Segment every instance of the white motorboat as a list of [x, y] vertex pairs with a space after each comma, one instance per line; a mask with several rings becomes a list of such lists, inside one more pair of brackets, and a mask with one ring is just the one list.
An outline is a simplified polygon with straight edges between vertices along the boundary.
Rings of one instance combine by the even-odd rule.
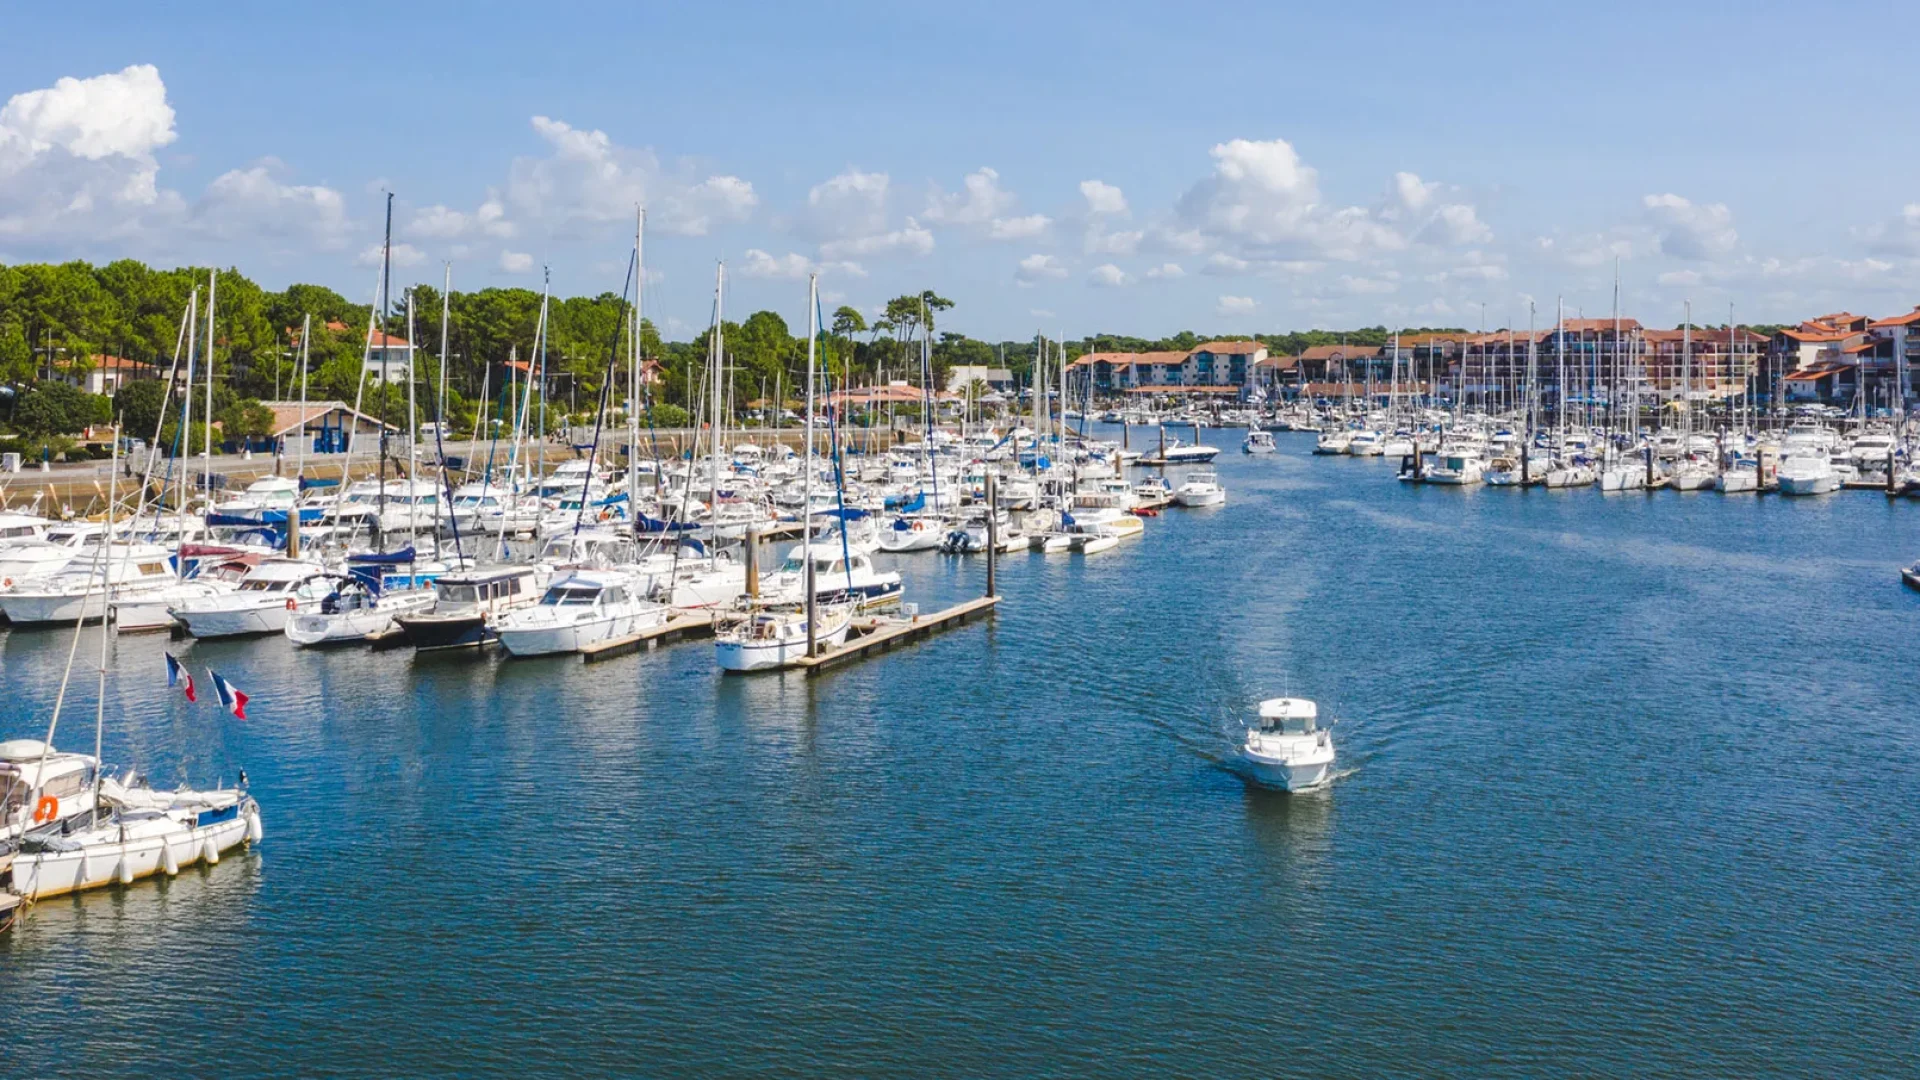
[[1219, 482], [1217, 474], [1209, 470], [1191, 473], [1174, 492], [1173, 501], [1182, 507], [1197, 508], [1222, 505], [1226, 500], [1226, 492]]
[[263, 560], [248, 571], [233, 591], [215, 595], [189, 598], [168, 609], [170, 616], [196, 638], [208, 638], [283, 633], [289, 617], [294, 613], [313, 610], [333, 591], [333, 575], [316, 562], [282, 557]]
[[1484, 480], [1485, 461], [1476, 450], [1442, 450], [1426, 469], [1424, 478], [1427, 483], [1460, 486], [1476, 485]]
[[1780, 463], [1776, 476], [1779, 492], [1784, 495], [1804, 496], [1831, 493], [1841, 488], [1841, 476], [1835, 469], [1828, 453], [1822, 450], [1808, 450], [1789, 453]]
[[510, 655], [527, 656], [578, 651], [581, 647], [664, 624], [671, 617], [670, 609], [636, 595], [631, 579], [625, 573], [599, 570], [571, 570], [553, 578], [539, 604], [509, 612], [498, 620], [495, 630], [500, 644]]
[[797, 601], [804, 596], [807, 559], [812, 559], [815, 596], [844, 593], [864, 608], [878, 607], [897, 601], [902, 593], [902, 577], [897, 571], [875, 571], [870, 556], [856, 552], [846, 553], [838, 542], [816, 542], [795, 546], [788, 551], [781, 567], [766, 577], [763, 588], [768, 596], [781, 600]]
[[1328, 783], [1335, 760], [1335, 749], [1329, 733], [1318, 725], [1316, 704], [1310, 700], [1283, 697], [1260, 702], [1257, 725], [1248, 729], [1241, 756], [1252, 778], [1261, 784], [1291, 791], [1303, 791]]
[[1349, 433], [1346, 453], [1351, 456], [1361, 457], [1382, 456], [1384, 452], [1384, 438], [1379, 432], [1371, 430], [1361, 430]]
[[113, 623], [117, 634], [170, 629], [175, 623], [170, 610], [189, 601], [209, 598], [233, 592], [257, 557], [240, 556], [221, 558], [204, 557], [195, 561], [184, 576], [159, 589], [128, 595], [116, 591], [111, 603]]
[[1333, 429], [1321, 432], [1317, 437], [1313, 453], [1320, 455], [1347, 455], [1353, 432], [1343, 429]]
[[81, 522], [48, 526], [39, 532], [31, 523], [11, 525], [10, 531], [19, 534], [0, 543], [0, 592], [14, 588], [27, 581], [55, 573], [85, 554], [89, 543], [104, 532], [104, 526]]
[[1171, 443], [1167, 446], [1162, 460], [1168, 465], [1203, 464], [1212, 462], [1219, 452], [1218, 448], [1202, 445], [1194, 445]]
[[165, 548], [146, 544], [108, 543], [51, 575], [21, 583], [0, 596], [0, 609], [11, 622], [21, 626], [98, 621], [104, 618], [109, 610], [108, 589], [118, 597], [131, 598], [159, 592], [177, 581]]
[[286, 622], [285, 635], [295, 646], [308, 647], [361, 642], [391, 630], [397, 616], [425, 611], [433, 606], [435, 594], [431, 588], [384, 590], [379, 586], [377, 578], [350, 576], [336, 580], [337, 590], [323, 598], [316, 609], [291, 615]]
[[1690, 457], [1679, 462], [1669, 476], [1670, 486], [1677, 491], [1697, 491], [1710, 490], [1717, 486], [1719, 481], [1719, 473], [1711, 461]]
[[[806, 605], [790, 604], [773, 607], [753, 606], [722, 618], [716, 627], [716, 663], [725, 672], [744, 672], [774, 670], [792, 666], [807, 656], [809, 633]], [[850, 598], [828, 602], [816, 600], [813, 611], [819, 625], [812, 635], [816, 646], [836, 646], [844, 642], [850, 629], [856, 604]]]
[[1243, 441], [1243, 453], [1251, 455], [1258, 455], [1275, 453], [1276, 447], [1275, 441], [1271, 433], [1263, 430], [1251, 429]]

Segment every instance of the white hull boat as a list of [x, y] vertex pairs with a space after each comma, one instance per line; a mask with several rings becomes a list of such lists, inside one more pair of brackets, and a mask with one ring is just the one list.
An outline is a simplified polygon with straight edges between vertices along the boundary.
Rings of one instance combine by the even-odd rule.
[[[750, 612], [716, 631], [716, 662], [722, 671], [739, 673], [774, 670], [793, 666], [807, 656], [807, 620], [804, 609]], [[844, 603], [815, 605], [815, 611], [821, 626], [814, 636], [816, 644], [831, 647], [843, 644], [851, 628], [853, 605]]]
[[633, 596], [629, 579], [620, 573], [579, 570], [555, 577], [539, 605], [510, 612], [498, 621], [496, 633], [500, 646], [512, 656], [529, 656], [580, 651], [583, 647], [665, 624], [671, 616], [670, 608]]
[[1316, 704], [1304, 699], [1278, 698], [1261, 702], [1258, 726], [1249, 728], [1241, 753], [1241, 758], [1251, 778], [1262, 785], [1295, 792], [1322, 786], [1330, 780], [1336, 756], [1330, 733], [1318, 727]]

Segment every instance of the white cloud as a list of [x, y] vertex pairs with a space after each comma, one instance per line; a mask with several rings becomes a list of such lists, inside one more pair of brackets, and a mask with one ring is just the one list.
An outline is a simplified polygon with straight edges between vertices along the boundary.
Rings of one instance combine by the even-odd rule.
[[502, 249], [500, 254], [498, 264], [499, 269], [503, 272], [511, 274], [523, 274], [532, 270], [534, 262], [531, 254]]
[[1224, 317], [1242, 316], [1251, 314], [1260, 306], [1253, 298], [1243, 296], [1223, 295], [1218, 298], [1215, 311], [1216, 315]]
[[1064, 278], [1069, 271], [1053, 256], [1045, 254], [1035, 253], [1020, 260], [1016, 272], [1016, 281], [1023, 285], [1032, 285], [1042, 280]]
[[1213, 147], [1214, 173], [1188, 190], [1178, 202], [1177, 213], [1183, 222], [1220, 243], [1236, 248], [1242, 258], [1283, 259], [1318, 256], [1352, 260], [1374, 252], [1401, 249], [1407, 242], [1391, 225], [1378, 220], [1372, 212], [1358, 207], [1336, 208], [1322, 202], [1317, 171], [1303, 162], [1291, 144], [1281, 139], [1262, 141], [1236, 139]]
[[1913, 255], [1920, 254], [1920, 202], [1906, 204], [1897, 216], [1869, 227], [1865, 232], [1869, 250], [1879, 254]]
[[287, 168], [275, 159], [265, 159], [245, 169], [230, 170], [213, 180], [193, 214], [207, 234], [227, 241], [271, 239], [283, 241], [291, 247], [311, 247], [332, 251], [343, 246], [352, 227], [343, 195], [328, 187], [284, 183], [280, 178]]
[[1663, 286], [1696, 286], [1702, 284], [1703, 276], [1697, 270], [1682, 270], [1661, 273], [1657, 278], [1657, 283]]
[[1338, 280], [1341, 291], [1349, 295], [1374, 295], [1389, 294], [1398, 291], [1398, 284], [1393, 274], [1380, 277], [1370, 277], [1351, 275], [1342, 275]]
[[1088, 279], [1089, 284], [1101, 287], [1118, 287], [1133, 284], [1133, 278], [1116, 265], [1109, 263], [1095, 267], [1090, 273]]
[[1248, 271], [1252, 265], [1249, 261], [1223, 252], [1215, 252], [1209, 257], [1203, 273], [1219, 276], [1239, 274]]
[[870, 173], [853, 168], [811, 188], [800, 231], [820, 242], [821, 257], [836, 260], [894, 254], [927, 255], [934, 247], [934, 235], [910, 216], [901, 227], [889, 226], [890, 177], [883, 173]]
[[1087, 227], [1084, 246], [1089, 254], [1104, 254], [1125, 256], [1134, 254], [1139, 248], [1145, 236], [1144, 231], [1138, 230], [1107, 231], [1103, 220], [1097, 219]]
[[949, 194], [936, 187], [922, 216], [928, 221], [939, 224], [985, 226], [1011, 209], [1017, 201], [1015, 195], [1000, 188], [997, 170], [983, 167], [965, 177], [962, 192]]
[[0, 109], [0, 236], [88, 242], [125, 238], [152, 227], [168, 225], [185, 211], [179, 196], [158, 187], [155, 151], [175, 141], [174, 115], [157, 68], [136, 64], [118, 72], [84, 79], [62, 78], [52, 87], [15, 94]]
[[[395, 267], [411, 267], [423, 263], [426, 258], [425, 254], [410, 244], [396, 242], [391, 249], [391, 264]], [[362, 250], [355, 260], [357, 265], [369, 268], [379, 266], [383, 259], [383, 245], [375, 243]]]
[[775, 278], [793, 280], [805, 280], [809, 274], [824, 274], [836, 273], [851, 277], [866, 277], [866, 271], [857, 263], [843, 261], [819, 263], [795, 252], [782, 256], [774, 256], [761, 249], [747, 249], [738, 270], [741, 276], [755, 278]]
[[[631, 221], [637, 207], [647, 207], [649, 226], [673, 234], [703, 236], [717, 225], [747, 220], [760, 201], [751, 184], [737, 176], [718, 174], [703, 176], [688, 164], [668, 169], [650, 149], [619, 146], [603, 131], [577, 129], [563, 121], [536, 115], [531, 121], [534, 131], [548, 146], [546, 157], [517, 157], [510, 165], [505, 200], [520, 217], [538, 220], [563, 233], [598, 233], [605, 224]], [[503, 219], [504, 205], [491, 218], [496, 225]], [[475, 218], [487, 218], [491, 208], [485, 204]]]
[[1178, 263], [1168, 262], [1148, 270], [1145, 276], [1150, 279], [1157, 280], [1171, 280], [1185, 277], [1185, 271]]
[[1731, 254], [1738, 242], [1738, 235], [1733, 226], [1731, 210], [1723, 203], [1697, 204], [1676, 194], [1646, 195], [1642, 200], [1648, 216], [1659, 231], [1659, 250], [1672, 257], [1694, 261], [1710, 260]]
[[1493, 236], [1491, 229], [1479, 219], [1475, 207], [1464, 204], [1448, 204], [1439, 207], [1427, 224], [1416, 234], [1416, 239], [1425, 243], [1455, 246], [1490, 242]]
[[1404, 171], [1396, 173], [1394, 180], [1394, 193], [1400, 205], [1410, 212], [1417, 213], [1424, 211], [1433, 200], [1440, 186], [1437, 182], [1426, 182], [1414, 173]]
[[1051, 219], [1045, 215], [1037, 213], [1020, 217], [994, 219], [989, 226], [989, 237], [998, 240], [1026, 239], [1044, 233], [1051, 224]]
[[1087, 212], [1092, 215], [1120, 215], [1128, 213], [1128, 205], [1121, 188], [1096, 179], [1091, 179], [1080, 182], [1079, 189], [1087, 204]]

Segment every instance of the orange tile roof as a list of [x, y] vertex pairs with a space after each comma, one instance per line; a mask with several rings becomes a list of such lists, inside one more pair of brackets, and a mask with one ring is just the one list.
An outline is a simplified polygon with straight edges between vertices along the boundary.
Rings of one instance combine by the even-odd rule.
[[1383, 350], [1383, 346], [1353, 345], [1314, 345], [1302, 351], [1301, 360], [1355, 359], [1379, 356]]
[[1200, 344], [1193, 349], [1191, 353], [1207, 352], [1219, 354], [1253, 353], [1266, 347], [1261, 343], [1248, 340], [1236, 341], [1211, 341]]
[[1870, 328], [1887, 328], [1904, 325], [1911, 325], [1920, 321], [1920, 306], [1916, 306], [1914, 310], [1903, 315], [1890, 317], [1868, 323]]

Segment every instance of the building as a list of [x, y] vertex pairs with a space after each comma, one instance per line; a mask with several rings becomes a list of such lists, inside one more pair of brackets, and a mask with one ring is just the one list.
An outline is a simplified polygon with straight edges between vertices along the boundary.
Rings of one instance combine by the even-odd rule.
[[[340, 400], [301, 402], [295, 401], [269, 401], [260, 403], [273, 412], [273, 418], [268, 438], [285, 441], [283, 445], [285, 453], [338, 453], [347, 450], [355, 437], [377, 438], [381, 423], [374, 417], [356, 411]], [[398, 428], [391, 424], [385, 425], [390, 432], [397, 432]], [[304, 448], [298, 445], [302, 439], [308, 440]]]
[[364, 372], [378, 385], [382, 380], [395, 383], [406, 383], [412, 376], [414, 357], [414, 347], [404, 339], [376, 330], [371, 334], [365, 350]]
[[1079, 373], [1090, 373], [1095, 394], [1135, 393], [1247, 394], [1257, 387], [1261, 366], [1269, 359], [1266, 347], [1257, 341], [1209, 341], [1187, 351], [1103, 352], [1084, 354], [1069, 365]]
[[984, 382], [993, 392], [1006, 392], [1014, 387], [1014, 379], [1011, 370], [981, 365], [956, 365], [948, 369], [946, 388], [949, 392], [959, 392], [974, 381]]
[[98, 353], [79, 365], [70, 360], [55, 360], [56, 379], [96, 395], [111, 396], [121, 387], [133, 381], [158, 378], [160, 373], [156, 365]]

